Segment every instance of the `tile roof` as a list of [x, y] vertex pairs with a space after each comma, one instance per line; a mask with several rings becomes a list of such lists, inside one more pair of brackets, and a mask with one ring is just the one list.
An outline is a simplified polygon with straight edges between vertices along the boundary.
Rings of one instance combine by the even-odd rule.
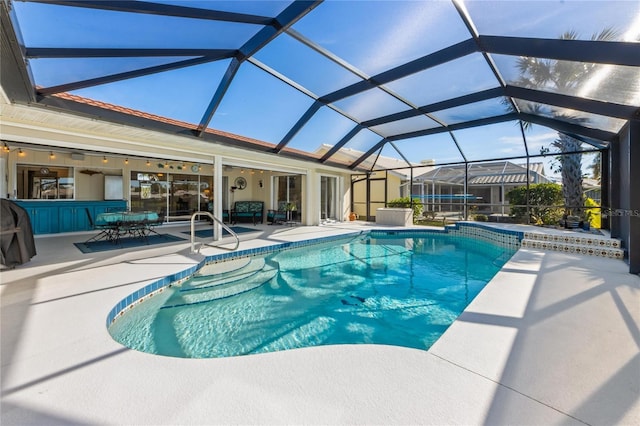
[[[64, 92], [66, 93], [58, 93], [53, 96], [63, 99], [103, 109], [146, 119], [176, 126], [191, 130], [197, 130], [198, 126], [196, 124], [173, 119], [141, 111], [118, 105], [92, 99]], [[271, 148], [275, 148], [275, 144], [270, 143], [255, 139], [223, 131], [207, 128], [205, 131], [206, 133], [240, 141], [247, 142], [258, 145]]]

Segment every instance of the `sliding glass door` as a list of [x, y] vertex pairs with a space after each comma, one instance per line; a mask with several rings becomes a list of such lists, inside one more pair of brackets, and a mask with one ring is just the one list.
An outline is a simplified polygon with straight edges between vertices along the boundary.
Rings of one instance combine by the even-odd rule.
[[332, 220], [337, 220], [337, 185], [338, 179], [334, 177], [322, 176], [321, 179], [320, 202], [320, 217], [321, 221]]
[[179, 174], [151, 173], [147, 172], [133, 171], [131, 175], [131, 211], [155, 211], [167, 221], [182, 221], [189, 220], [192, 214], [197, 211], [208, 211], [213, 200], [213, 178], [209, 176]]
[[302, 198], [302, 176], [298, 175], [287, 175], [285, 176], [274, 176], [274, 180], [275, 208], [280, 211], [290, 210], [289, 216], [290, 220], [300, 220], [301, 216]]

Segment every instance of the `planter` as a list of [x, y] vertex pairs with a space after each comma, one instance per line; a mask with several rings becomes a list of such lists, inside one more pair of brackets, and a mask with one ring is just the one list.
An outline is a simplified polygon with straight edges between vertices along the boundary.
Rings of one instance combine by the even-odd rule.
[[376, 211], [376, 224], [386, 225], [407, 226], [413, 226], [413, 210], [409, 208], [378, 208]]
[[565, 221], [565, 228], [570, 229], [576, 229], [580, 227], [581, 221], [579, 217], [575, 216], [569, 216]]

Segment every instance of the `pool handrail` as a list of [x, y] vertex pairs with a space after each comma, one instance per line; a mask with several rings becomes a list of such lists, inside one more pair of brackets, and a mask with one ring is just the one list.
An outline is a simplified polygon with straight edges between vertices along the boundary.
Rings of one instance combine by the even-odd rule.
[[190, 239], [191, 243], [191, 253], [199, 252], [201, 245], [196, 252], [195, 247], [195, 218], [202, 215], [206, 215], [212, 219], [214, 228], [213, 231], [215, 238], [215, 224], [216, 222], [222, 226], [226, 230], [235, 238], [235, 245], [233, 248], [229, 248], [221, 246], [215, 246], [223, 249], [231, 251], [235, 251], [239, 246], [240, 241], [238, 235], [229, 227], [222, 222], [219, 218], [215, 217], [212, 213], [205, 211], [201, 211], [197, 212], [194, 212], [191, 217]]

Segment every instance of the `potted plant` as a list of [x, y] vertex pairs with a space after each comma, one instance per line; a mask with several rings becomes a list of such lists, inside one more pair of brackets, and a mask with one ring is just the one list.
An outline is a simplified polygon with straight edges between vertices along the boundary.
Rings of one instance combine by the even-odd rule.
[[568, 215], [566, 221], [566, 228], [571, 229], [575, 229], [579, 227], [580, 223], [581, 220], [579, 216]]
[[591, 223], [592, 213], [591, 211], [586, 211], [584, 215], [583, 220], [579, 223], [581, 223], [581, 228], [586, 231], [589, 231]]

